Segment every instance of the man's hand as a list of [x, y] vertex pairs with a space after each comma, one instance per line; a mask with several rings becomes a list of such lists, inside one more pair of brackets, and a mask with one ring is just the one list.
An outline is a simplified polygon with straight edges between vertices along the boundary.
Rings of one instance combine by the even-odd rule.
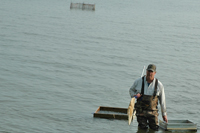
[[136, 96], [137, 98], [138, 100], [141, 96], [141, 94], [139, 92], [137, 95], [134, 95], [134, 98]]
[[163, 119], [167, 124], [168, 122], [167, 115], [165, 115], [164, 117], [163, 115]]

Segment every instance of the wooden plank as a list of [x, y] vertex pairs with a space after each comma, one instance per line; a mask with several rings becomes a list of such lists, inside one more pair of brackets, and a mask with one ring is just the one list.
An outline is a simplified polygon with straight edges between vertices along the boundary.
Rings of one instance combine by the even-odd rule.
[[187, 120], [168, 120], [168, 123], [193, 123], [191, 121]]
[[124, 108], [112, 107], [100, 106], [100, 111], [111, 111], [116, 112], [127, 113], [127, 108]]
[[127, 120], [128, 118], [128, 116], [127, 115], [117, 114], [106, 114], [94, 113], [94, 117], [102, 118], [111, 119], [120, 119]]
[[196, 128], [187, 128], [181, 127], [183, 128], [167, 128], [167, 130], [192, 130], [196, 131], [198, 129]]

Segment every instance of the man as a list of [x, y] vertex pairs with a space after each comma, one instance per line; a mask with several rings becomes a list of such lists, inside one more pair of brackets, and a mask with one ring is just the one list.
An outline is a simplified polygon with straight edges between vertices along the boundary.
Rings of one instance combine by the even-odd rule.
[[158, 122], [158, 107], [157, 109], [158, 101], [159, 101], [161, 108], [162, 116], [164, 121], [167, 122], [168, 122], [166, 110], [166, 106], [165, 97], [164, 88], [161, 82], [155, 78], [154, 77], [156, 73], [156, 66], [153, 64], [149, 64], [146, 70], [146, 75], [143, 77], [136, 80], [131, 87], [129, 91], [130, 95], [132, 98], [135, 97], [137, 98], [137, 101], [135, 105], [136, 110], [136, 114], [138, 123], [138, 127], [143, 129], [147, 129], [148, 128], [147, 126], [148, 124], [150, 128], [154, 130], [158, 130], [159, 127]]

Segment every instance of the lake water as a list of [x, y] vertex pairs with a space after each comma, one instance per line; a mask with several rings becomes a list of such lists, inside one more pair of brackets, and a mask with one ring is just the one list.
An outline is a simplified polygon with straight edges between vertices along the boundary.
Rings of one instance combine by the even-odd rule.
[[[157, 65], [157, 72], [156, 76], [163, 84], [165, 88], [168, 117], [169, 120], [190, 120], [198, 124], [198, 130], [200, 127], [200, 105], [200, 101], [199, 97], [200, 93], [200, 72], [199, 67], [200, 63], [200, 0], [152, 0], [148, 1], [144, 0], [105, 0], [97, 1], [89, 0], [81, 1], [77, 0], [72, 2], [96, 4], [96, 11], [74, 9], [70, 10], [70, 0], [0, 0], [0, 91], [0, 132], [7, 133], [20, 133], [41, 132], [48, 133], [85, 132], [89, 133], [100, 132], [122, 132], [130, 133], [138, 131], [136, 119], [129, 126], [127, 121], [121, 120], [112, 120], [93, 118], [93, 114], [99, 106], [106, 106], [127, 108], [130, 101], [129, 90], [134, 80], [140, 77], [144, 66], [153, 63]], [[162, 119], [160, 114], [158, 119]], [[157, 132], [165, 132], [161, 130]]]

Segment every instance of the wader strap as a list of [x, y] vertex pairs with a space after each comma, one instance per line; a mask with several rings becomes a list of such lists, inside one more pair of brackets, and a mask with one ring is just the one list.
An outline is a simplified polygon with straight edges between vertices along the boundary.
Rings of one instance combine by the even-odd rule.
[[153, 95], [155, 98], [157, 91], [158, 79], [157, 78], [155, 84], [154, 95]]
[[144, 75], [142, 78], [142, 84], [141, 93], [143, 97], [144, 94]]
[[141, 101], [144, 94], [144, 75], [142, 78], [142, 83], [141, 92], [142, 96], [137, 100], [140, 101]]

